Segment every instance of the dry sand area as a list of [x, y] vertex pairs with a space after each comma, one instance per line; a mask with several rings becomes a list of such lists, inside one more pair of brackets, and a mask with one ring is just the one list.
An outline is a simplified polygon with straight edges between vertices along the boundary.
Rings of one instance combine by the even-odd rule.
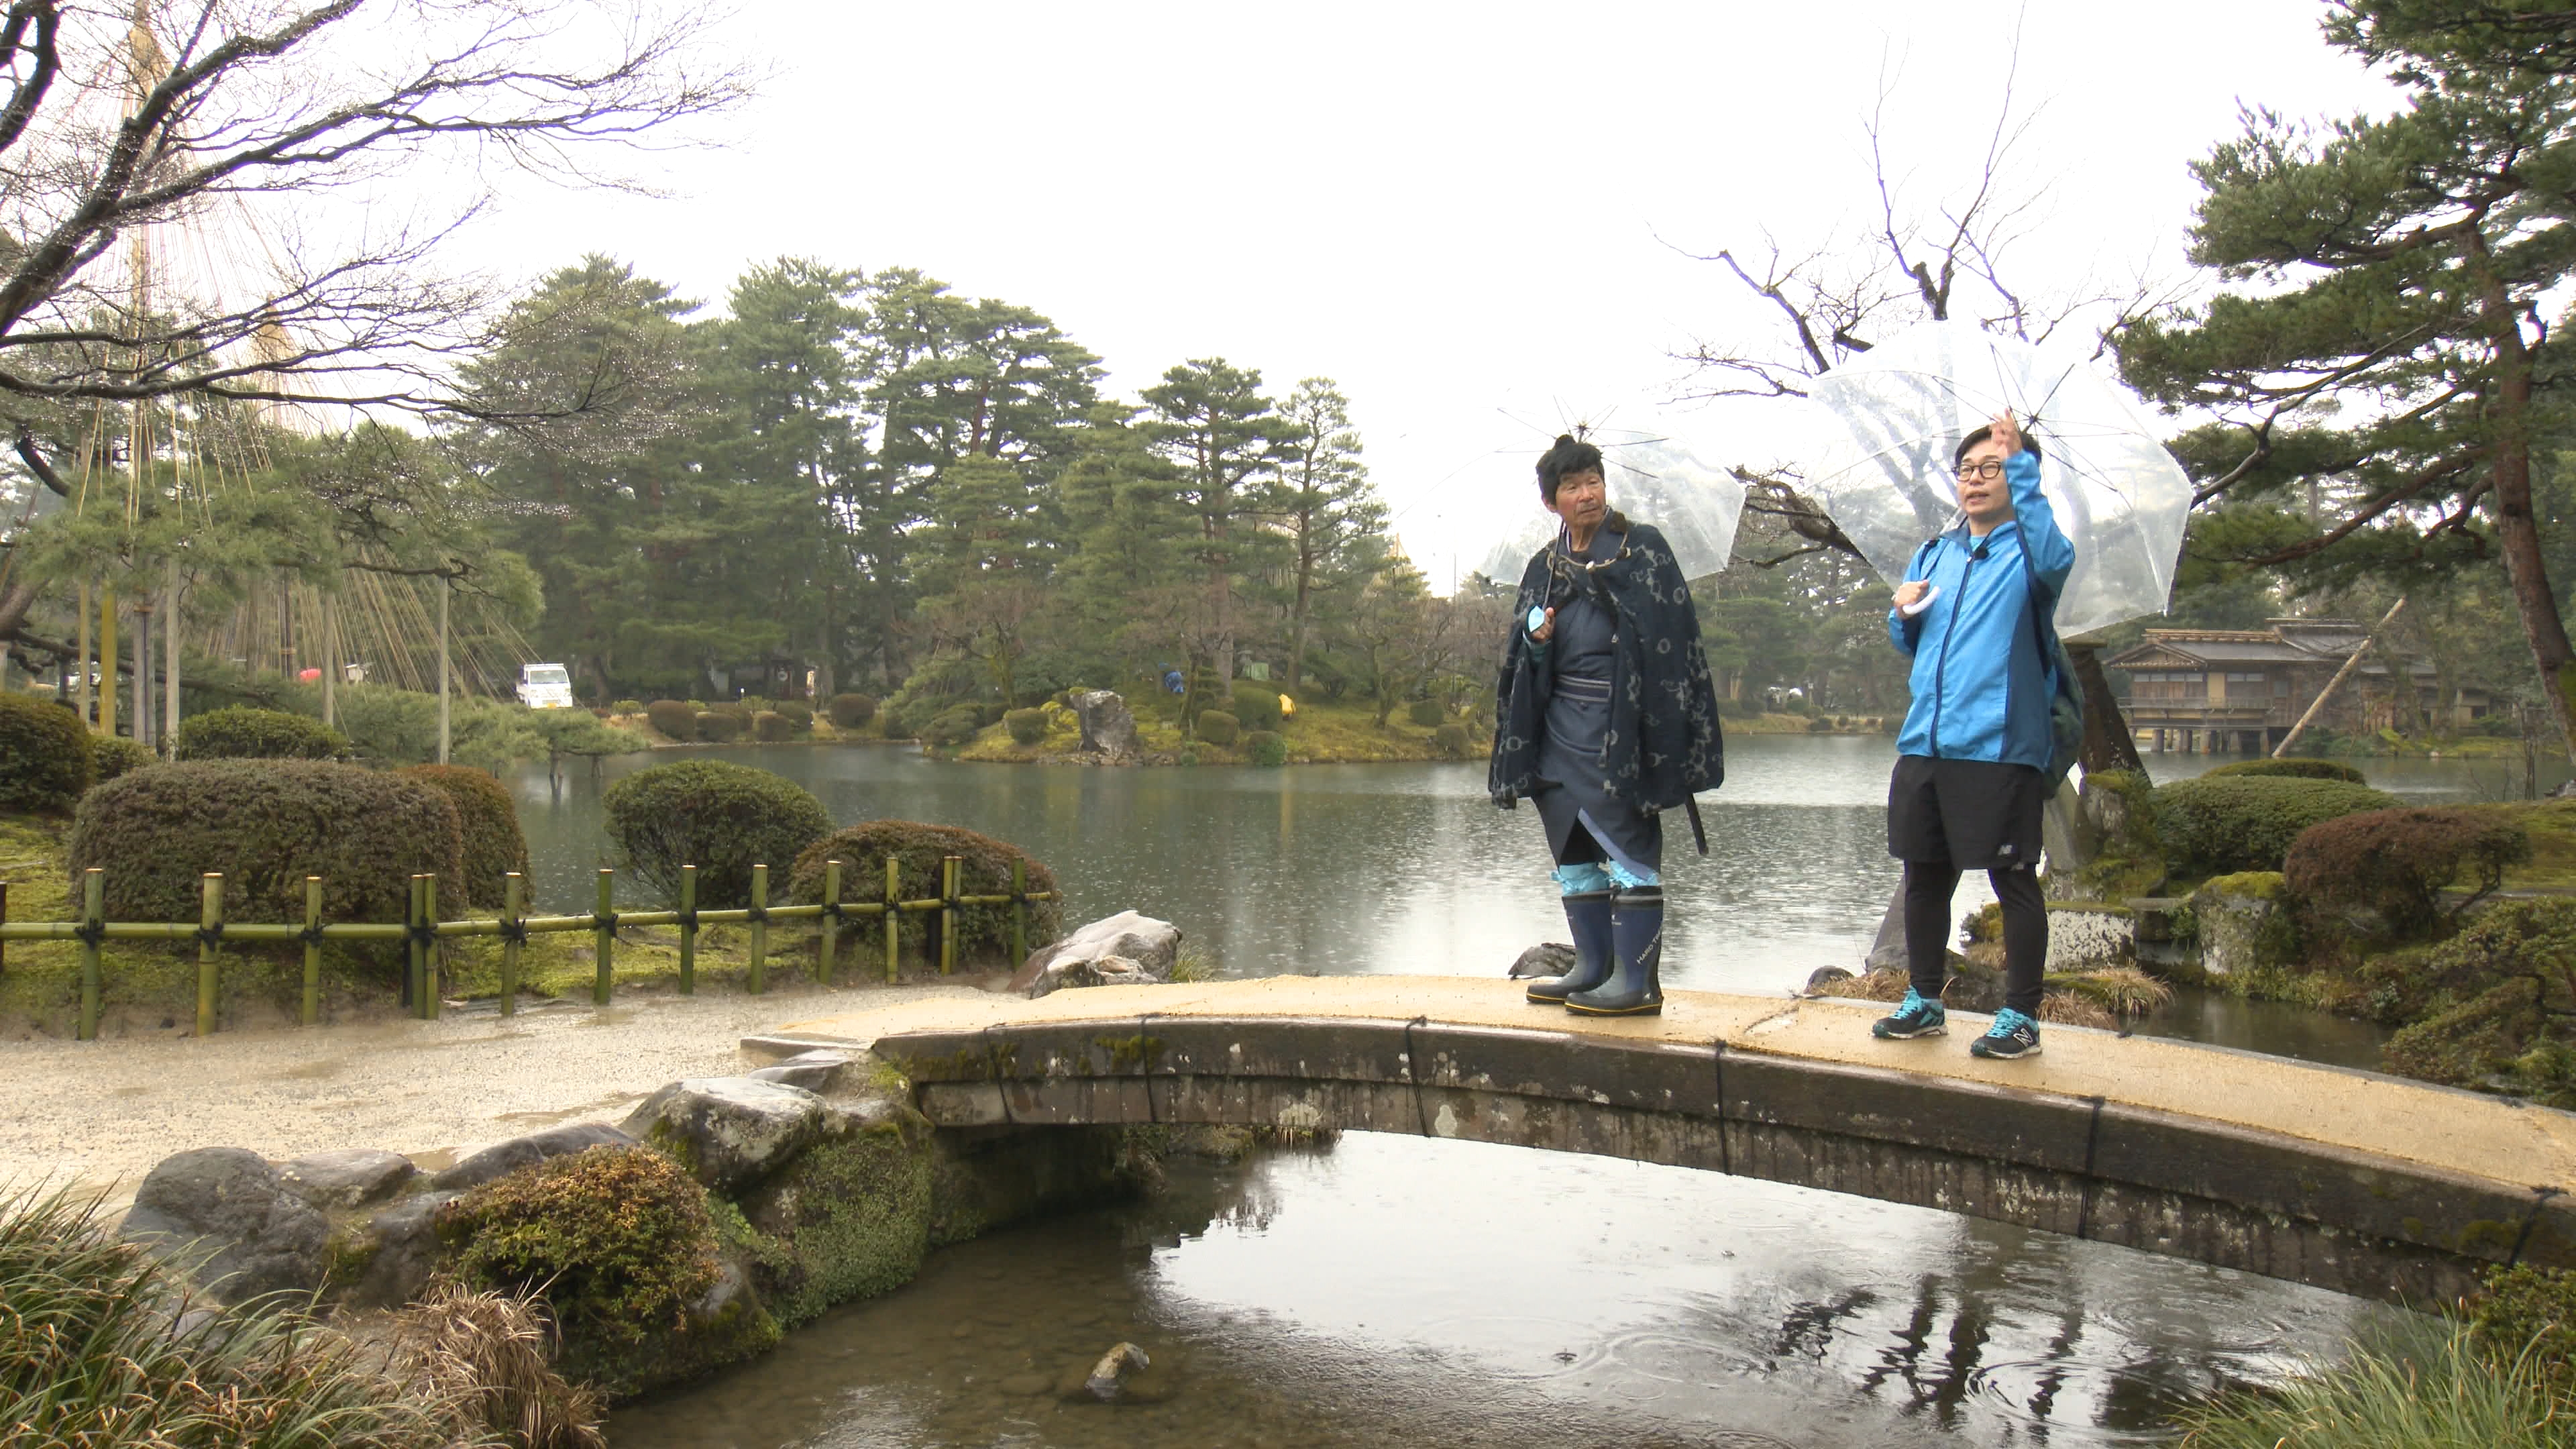
[[0, 1099], [12, 1104], [0, 1126], [0, 1186], [73, 1183], [102, 1190], [120, 1213], [144, 1174], [167, 1154], [206, 1146], [240, 1146], [277, 1160], [332, 1147], [387, 1147], [434, 1168], [482, 1145], [565, 1121], [619, 1119], [649, 1092], [676, 1078], [730, 1073], [746, 1065], [739, 1039], [784, 1021], [981, 992], [963, 981], [788, 994], [632, 995], [601, 1011], [584, 1004], [525, 1010], [507, 1021], [491, 1010], [452, 1011], [441, 1019], [181, 1037], [0, 1044]]

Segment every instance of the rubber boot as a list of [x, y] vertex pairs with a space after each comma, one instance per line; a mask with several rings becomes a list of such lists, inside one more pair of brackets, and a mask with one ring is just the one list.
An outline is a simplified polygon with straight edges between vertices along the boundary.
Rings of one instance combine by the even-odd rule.
[[1664, 912], [1662, 891], [1658, 885], [1618, 890], [1612, 905], [1613, 962], [1609, 979], [1596, 989], [1568, 993], [1565, 1005], [1576, 1014], [1612, 1016], [1660, 1014], [1662, 1003], [1659, 974]]
[[1526, 998], [1531, 1004], [1564, 1005], [1569, 992], [1593, 989], [1609, 979], [1613, 953], [1612, 892], [1601, 891], [1566, 895], [1562, 899], [1577, 958], [1575, 968], [1563, 976], [1530, 979], [1526, 984]]

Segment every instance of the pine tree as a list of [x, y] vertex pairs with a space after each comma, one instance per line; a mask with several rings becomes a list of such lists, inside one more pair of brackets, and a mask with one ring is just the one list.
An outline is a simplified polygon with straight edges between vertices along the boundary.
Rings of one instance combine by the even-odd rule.
[[1286, 688], [1293, 696], [1302, 686], [1305, 654], [1317, 609], [1335, 598], [1354, 592], [1386, 565], [1388, 513], [1360, 459], [1363, 444], [1349, 421], [1347, 400], [1329, 378], [1301, 379], [1281, 408], [1288, 426], [1279, 515], [1288, 544], [1289, 642]]

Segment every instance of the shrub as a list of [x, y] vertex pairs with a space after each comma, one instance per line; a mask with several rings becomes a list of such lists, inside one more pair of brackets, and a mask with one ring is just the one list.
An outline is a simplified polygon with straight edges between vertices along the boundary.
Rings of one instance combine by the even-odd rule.
[[323, 878], [325, 918], [338, 921], [397, 922], [404, 918], [412, 874], [436, 873], [442, 902], [467, 901], [460, 816], [447, 795], [415, 780], [345, 764], [304, 760], [217, 760], [179, 763], [129, 774], [94, 789], [81, 800], [68, 840], [68, 870], [74, 879], [91, 866], [102, 868], [108, 918], [144, 922], [193, 922], [199, 918], [202, 872], [222, 872], [224, 908], [228, 921], [302, 921], [306, 876]]
[[461, 860], [467, 904], [497, 908], [504, 903], [507, 874], [515, 872], [524, 878], [530, 871], [527, 845], [511, 793], [488, 774], [469, 768], [431, 764], [412, 766], [395, 772], [398, 777], [421, 783], [441, 792], [457, 810], [462, 844]]
[[951, 747], [964, 744], [973, 739], [981, 727], [975, 707], [970, 704], [949, 707], [932, 717], [918, 732], [918, 738], [932, 747]]
[[774, 710], [761, 710], [754, 713], [751, 719], [752, 733], [755, 740], [766, 743], [774, 743], [788, 740], [794, 731], [784, 715]]
[[876, 714], [878, 704], [873, 696], [857, 693], [841, 693], [833, 696], [827, 701], [826, 707], [831, 723], [838, 729], [853, 729], [865, 724]]
[[[283, 1295], [225, 1309], [191, 1293], [177, 1269], [139, 1245], [119, 1241], [101, 1220], [97, 1197], [62, 1193], [41, 1197], [20, 1193], [0, 1202], [0, 1303], [0, 1403], [8, 1404], [8, 1442], [31, 1446], [223, 1446], [227, 1449], [277, 1449], [328, 1444], [356, 1449], [433, 1449], [492, 1440], [460, 1433], [471, 1407], [445, 1383], [397, 1382], [349, 1339], [316, 1332], [311, 1320]], [[173, 1315], [185, 1311], [187, 1331], [174, 1331]]]
[[2309, 827], [2341, 816], [2396, 807], [2400, 802], [2381, 792], [2341, 781], [2243, 776], [2191, 779], [2155, 788], [2151, 799], [2161, 845], [2176, 875], [2195, 876], [2279, 870], [2293, 842]]
[[1049, 730], [1049, 720], [1044, 711], [1035, 707], [1008, 711], [1004, 717], [1004, 723], [1012, 740], [1021, 745], [1036, 745], [1044, 740]]
[[2528, 1351], [2565, 1391], [2576, 1377], [2576, 1271], [2519, 1265], [2486, 1269], [2480, 1290], [2466, 1304], [2468, 1322], [2487, 1353], [2506, 1362]]
[[158, 763], [158, 757], [152, 749], [129, 737], [91, 735], [87, 742], [92, 761], [94, 782], [102, 783], [148, 765]]
[[1266, 681], [1237, 682], [1231, 693], [1231, 710], [1243, 729], [1256, 731], [1278, 731], [1282, 725], [1283, 717], [1279, 691]]
[[674, 741], [687, 742], [696, 739], [697, 708], [688, 702], [667, 699], [653, 701], [645, 710], [648, 721], [655, 730]]
[[1467, 730], [1463, 725], [1455, 723], [1443, 723], [1433, 731], [1433, 743], [1440, 756], [1453, 759], [1462, 758], [1467, 754], [1469, 740]]
[[630, 698], [615, 700], [609, 709], [612, 714], [622, 716], [629, 716], [646, 713], [647, 707], [643, 702]]
[[[2348, 815], [2315, 825], [2297, 837], [2283, 864], [2286, 885], [2304, 913], [2326, 927], [2356, 912], [2377, 911], [2392, 933], [2402, 938], [2428, 934], [2500, 885], [2506, 867], [2530, 860], [2531, 842], [2522, 827], [2492, 812], [2460, 809], [2401, 808]], [[2446, 914], [2439, 895], [2467, 872], [2469, 898]]]
[[61, 704], [20, 693], [0, 693], [0, 809], [51, 813], [69, 810], [93, 782], [93, 759], [90, 732], [75, 711]]
[[703, 909], [727, 909], [748, 906], [752, 865], [766, 863], [774, 869], [795, 859], [804, 846], [832, 829], [828, 814], [811, 792], [772, 772], [723, 761], [689, 760], [642, 769], [616, 782], [602, 797], [606, 831], [635, 872], [668, 900], [677, 902], [683, 864], [698, 866], [696, 904]]
[[1255, 730], [1243, 735], [1243, 745], [1250, 762], [1257, 766], [1274, 767], [1284, 765], [1287, 753], [1284, 737], [1273, 730]]
[[678, 1163], [650, 1149], [601, 1145], [544, 1161], [485, 1183], [437, 1209], [436, 1232], [453, 1250], [457, 1275], [475, 1287], [534, 1293], [548, 1301], [563, 1338], [561, 1364], [567, 1376], [592, 1381], [611, 1393], [630, 1393], [652, 1377], [644, 1349], [686, 1322], [690, 1307], [718, 1281], [717, 1235], [704, 1190]]
[[2229, 763], [2206, 772], [2199, 778], [2259, 777], [2277, 777], [2334, 780], [2357, 785], [2366, 783], [2363, 772], [2353, 766], [2335, 761], [2307, 758], [2266, 758]]
[[744, 731], [746, 720], [739, 714], [730, 710], [711, 709], [696, 714], [694, 718], [694, 730], [696, 738], [711, 743], [727, 743], [738, 737]]
[[1229, 712], [1210, 710], [1199, 714], [1196, 729], [1196, 736], [1205, 742], [1222, 747], [1234, 745], [1240, 734], [1240, 722]]
[[1445, 721], [1445, 712], [1439, 703], [1433, 700], [1416, 700], [1408, 708], [1408, 717], [1415, 726], [1434, 729]]
[[349, 740], [314, 718], [279, 711], [233, 706], [188, 717], [180, 726], [173, 755], [179, 761], [223, 759], [287, 759], [336, 760], [348, 758], [351, 752]]
[[795, 733], [809, 732], [814, 722], [814, 712], [810, 706], [798, 701], [782, 701], [775, 705], [775, 712], [782, 716]]
[[[843, 901], [883, 900], [886, 858], [898, 859], [904, 898], [920, 899], [937, 894], [944, 857], [961, 856], [961, 895], [997, 895], [1009, 892], [1013, 861], [1025, 862], [1027, 888], [1034, 893], [1058, 888], [1053, 872], [1014, 845], [964, 828], [881, 819], [843, 828], [809, 846], [796, 860], [790, 884], [791, 899], [798, 903], [821, 902], [825, 862], [838, 857], [843, 863]], [[982, 957], [1015, 967], [1021, 963], [1008, 960], [1012, 911], [1009, 905], [971, 905], [958, 908], [958, 960]], [[936, 913], [903, 912], [898, 926], [900, 945], [926, 959], [936, 958]], [[1062, 902], [1034, 902], [1029, 907], [1027, 942], [1033, 949], [1061, 934]], [[882, 925], [874, 920], [853, 920], [843, 927], [863, 939], [881, 939]]]
[[2234, 1390], [2184, 1410], [2177, 1419], [2185, 1444], [2201, 1449], [2411, 1449], [2476, 1445], [2483, 1449], [2564, 1449], [2564, 1413], [2554, 1402], [2546, 1368], [2534, 1354], [2491, 1352], [2467, 1323], [2408, 1313], [2402, 1322], [2368, 1335], [2334, 1363], [2309, 1365], [2275, 1388]]
[[1831, 733], [1835, 728], [1834, 722], [1830, 719], [1820, 715], [1810, 719], [1806, 727], [1807, 732], [1814, 733]]

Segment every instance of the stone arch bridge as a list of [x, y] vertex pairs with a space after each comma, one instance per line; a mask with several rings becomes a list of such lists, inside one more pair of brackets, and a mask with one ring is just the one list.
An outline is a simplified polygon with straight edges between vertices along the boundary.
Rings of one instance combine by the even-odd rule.
[[1879, 1006], [1673, 991], [1660, 1019], [1588, 1019], [1523, 1004], [1517, 981], [1377, 975], [1064, 990], [1038, 1000], [958, 995], [797, 1024], [744, 1041], [755, 1052], [863, 1044], [907, 1074], [918, 1107], [939, 1127], [964, 1131], [1074, 1125], [1215, 1123], [1410, 1133], [1588, 1153], [1698, 1168], [1907, 1203], [2198, 1260], [2365, 1297], [2427, 1305], [2456, 1298], [2492, 1263], [2576, 1268], [2576, 1115], [2384, 1076], [2175, 1041], [2051, 1026], [2044, 1056], [2015, 1063], [1981, 1063], [1964, 1052], [1973, 1019], [1954, 1012], [1954, 1035], [1926, 1042], [1876, 1043], [1865, 1030]]

